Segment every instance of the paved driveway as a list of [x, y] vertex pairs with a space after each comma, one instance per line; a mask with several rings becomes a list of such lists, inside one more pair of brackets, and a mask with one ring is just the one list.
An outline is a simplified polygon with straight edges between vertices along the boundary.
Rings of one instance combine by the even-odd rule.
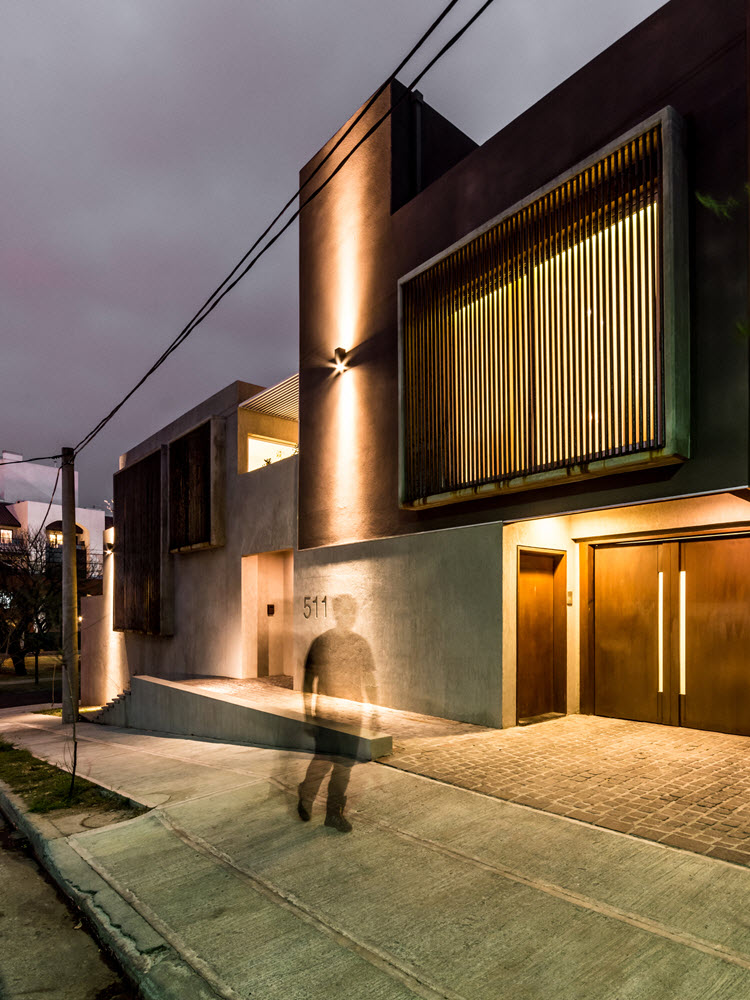
[[553, 721], [500, 731], [495, 730], [428, 741], [394, 740], [394, 754], [381, 762], [505, 800], [736, 863], [750, 866], [750, 738], [590, 716], [571, 715]]

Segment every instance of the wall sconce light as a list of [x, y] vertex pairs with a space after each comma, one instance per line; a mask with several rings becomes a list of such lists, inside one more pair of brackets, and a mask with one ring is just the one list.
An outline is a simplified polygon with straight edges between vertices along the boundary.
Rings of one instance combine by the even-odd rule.
[[346, 371], [348, 367], [346, 363], [347, 355], [347, 350], [341, 347], [337, 347], [334, 352], [334, 368], [336, 374], [340, 374]]

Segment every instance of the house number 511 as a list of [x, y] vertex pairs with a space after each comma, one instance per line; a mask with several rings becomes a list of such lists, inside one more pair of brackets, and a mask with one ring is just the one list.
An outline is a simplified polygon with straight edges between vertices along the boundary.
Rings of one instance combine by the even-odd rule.
[[327, 595], [320, 598], [317, 596], [313, 597], [305, 596], [303, 600], [303, 615], [308, 620], [314, 614], [315, 618], [322, 617], [327, 617]]

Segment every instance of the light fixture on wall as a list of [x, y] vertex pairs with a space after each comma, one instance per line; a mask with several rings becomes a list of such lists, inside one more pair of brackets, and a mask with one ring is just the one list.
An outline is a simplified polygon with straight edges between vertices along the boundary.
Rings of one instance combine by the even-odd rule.
[[341, 347], [337, 347], [334, 352], [334, 357], [333, 361], [336, 374], [341, 374], [347, 370], [347, 352], [345, 348]]

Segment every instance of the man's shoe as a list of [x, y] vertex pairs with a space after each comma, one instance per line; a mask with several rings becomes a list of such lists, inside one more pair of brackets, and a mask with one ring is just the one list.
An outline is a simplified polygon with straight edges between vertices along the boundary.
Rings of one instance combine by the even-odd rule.
[[352, 824], [344, 817], [343, 812], [344, 805], [328, 807], [324, 825], [335, 829], [344, 833], [352, 831]]

